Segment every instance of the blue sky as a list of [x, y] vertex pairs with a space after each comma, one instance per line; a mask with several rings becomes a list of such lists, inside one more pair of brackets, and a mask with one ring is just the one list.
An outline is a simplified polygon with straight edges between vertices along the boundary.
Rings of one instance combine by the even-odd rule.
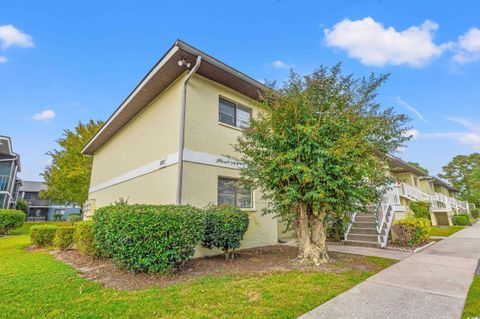
[[308, 73], [321, 64], [330, 65], [341, 61], [346, 72], [361, 76], [376, 73], [391, 73], [390, 79], [381, 89], [379, 99], [384, 106], [392, 106], [411, 117], [414, 138], [400, 155], [407, 160], [419, 162], [435, 174], [455, 155], [472, 153], [480, 149], [480, 23], [480, 4], [476, 1], [423, 1], [355, 0], [309, 1], [294, 0], [171, 2], [161, 1], [111, 1], [4, 1], [0, 5], [0, 134], [12, 137], [14, 150], [21, 154], [23, 170], [19, 177], [28, 180], [41, 180], [40, 174], [48, 162], [47, 151], [55, 147], [55, 141], [65, 128], [71, 128], [79, 121], [107, 118], [177, 38], [181, 39], [231, 65], [256, 79], [283, 80], [291, 67], [301, 73]]

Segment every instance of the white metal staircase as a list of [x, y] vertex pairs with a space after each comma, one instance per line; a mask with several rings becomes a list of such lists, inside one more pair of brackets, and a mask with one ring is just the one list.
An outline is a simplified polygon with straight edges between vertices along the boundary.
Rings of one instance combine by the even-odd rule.
[[342, 242], [343, 244], [361, 246], [382, 248], [386, 246], [387, 244], [391, 226], [393, 221], [394, 213], [397, 211], [405, 211], [404, 207], [400, 205], [400, 191], [398, 186], [394, 185], [387, 189], [379, 204], [368, 207], [369, 213], [355, 214], [352, 215], [352, 220], [345, 234], [345, 238]]

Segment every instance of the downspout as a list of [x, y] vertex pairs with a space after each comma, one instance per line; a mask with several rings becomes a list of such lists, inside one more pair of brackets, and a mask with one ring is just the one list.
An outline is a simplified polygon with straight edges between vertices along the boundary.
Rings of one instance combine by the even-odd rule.
[[198, 69], [201, 63], [201, 56], [197, 56], [196, 64], [194, 66], [190, 71], [184, 81], [182, 90], [181, 103], [180, 126], [179, 148], [178, 165], [178, 177], [176, 197], [176, 204], [181, 206], [182, 200], [182, 195], [183, 173], [183, 159], [184, 155], [185, 133], [185, 125], [186, 103], [186, 98], [187, 88], [188, 82], [191, 77]]

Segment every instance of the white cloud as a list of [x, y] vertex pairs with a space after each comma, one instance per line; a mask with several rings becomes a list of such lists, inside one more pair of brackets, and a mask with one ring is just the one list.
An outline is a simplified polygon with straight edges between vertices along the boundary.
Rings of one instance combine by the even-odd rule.
[[56, 114], [53, 110], [45, 110], [38, 113], [35, 113], [32, 118], [37, 121], [43, 121], [50, 120], [54, 118], [55, 118]]
[[480, 61], [480, 29], [476, 28], [471, 28], [469, 31], [459, 37], [457, 43], [453, 49], [457, 52], [453, 57], [454, 61], [460, 64], [464, 64], [477, 61]]
[[398, 104], [405, 108], [409, 111], [416, 115], [417, 118], [427, 124], [429, 124], [429, 121], [425, 119], [425, 118], [421, 112], [419, 110], [412, 106], [401, 98], [397, 96], [396, 100], [397, 104]]
[[9, 60], [4, 56], [0, 56], [0, 64], [7, 62]]
[[461, 125], [466, 129], [464, 131], [448, 132], [443, 132], [423, 133], [421, 136], [425, 138], [432, 138], [449, 139], [454, 140], [462, 144], [470, 146], [475, 149], [480, 150], [480, 123], [469, 119], [461, 118], [448, 118], [446, 119]]
[[412, 26], [402, 31], [398, 31], [391, 27], [386, 28], [381, 23], [377, 22], [371, 17], [366, 18], [354, 21], [346, 19], [334, 25], [333, 28], [324, 30], [327, 46], [339, 48], [347, 51], [349, 56], [360, 60], [363, 64], [376, 66], [408, 64], [415, 67], [419, 67], [424, 65], [433, 58], [440, 55], [448, 46], [447, 44], [437, 45], [432, 41], [434, 31], [439, 27], [434, 21], [427, 20], [420, 26]]
[[291, 68], [291, 65], [289, 65], [284, 62], [280, 60], [276, 60], [270, 64], [273, 68], [280, 69], [287, 69]]
[[5, 49], [13, 46], [26, 47], [33, 47], [34, 45], [33, 41], [31, 36], [19, 30], [12, 25], [2, 25], [0, 28], [0, 48]]

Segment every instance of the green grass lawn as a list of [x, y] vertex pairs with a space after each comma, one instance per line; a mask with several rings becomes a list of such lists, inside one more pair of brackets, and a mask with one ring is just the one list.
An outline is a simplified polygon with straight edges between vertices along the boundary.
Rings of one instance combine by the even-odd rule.
[[[373, 272], [355, 271], [340, 273], [303, 272], [297, 271], [261, 275], [214, 277], [203, 277], [193, 282], [179, 284], [165, 288], [154, 288], [136, 291], [121, 291], [102, 287], [101, 285], [81, 278], [73, 268], [55, 259], [45, 251], [30, 252], [25, 249], [30, 243], [28, 235], [0, 237], [0, 318], [175, 318], [295, 318], [354, 286], [373, 274]], [[365, 261], [375, 265], [380, 269], [391, 265], [393, 261], [377, 258], [365, 257]], [[21, 232], [27, 232], [26, 227]]]
[[433, 236], [449, 236], [463, 229], [465, 227], [463, 226], [435, 226], [431, 228], [430, 235]]
[[469, 291], [465, 305], [462, 318], [476, 318], [480, 317], [480, 275], [476, 275], [474, 279]]

